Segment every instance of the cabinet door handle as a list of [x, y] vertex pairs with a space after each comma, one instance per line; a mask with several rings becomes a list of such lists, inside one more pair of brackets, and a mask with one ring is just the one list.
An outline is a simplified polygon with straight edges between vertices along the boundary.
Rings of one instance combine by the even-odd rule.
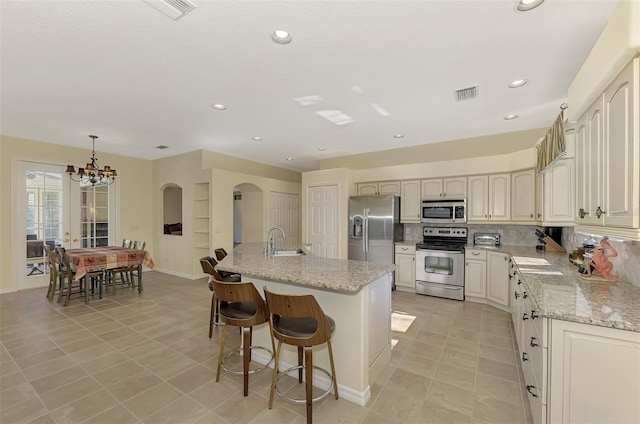
[[509, 259], [508, 258], [507, 256], [504, 256], [504, 260], [505, 262]]
[[520, 296], [520, 294], [516, 291], [514, 291], [514, 295], [515, 299], [518, 299]]
[[484, 218], [487, 218], [487, 214], [483, 215], [486, 217]]
[[489, 216], [490, 220], [492, 216], [490, 213]]
[[525, 321], [523, 320], [527, 320], [529, 319], [527, 313], [523, 313], [522, 320]]
[[475, 256], [479, 256], [480, 254], [480, 252], [471, 252], [471, 254]]
[[526, 352], [523, 352], [522, 355], [522, 361], [525, 362], [529, 360], [528, 356]]
[[586, 216], [584, 215], [588, 215], [588, 214], [583, 208], [580, 208], [578, 212], [578, 216], [582, 219]]
[[536, 337], [531, 337], [530, 344], [531, 347], [533, 348], [539, 346], [539, 345], [536, 341]]
[[530, 215], [531, 220], [532, 219], [533, 219], [534, 216], [532, 212]]
[[536, 310], [531, 310], [531, 319], [535, 319], [539, 317], [539, 315], [534, 311]]
[[528, 298], [528, 294], [525, 290], [523, 293], [523, 297], [524, 299]]
[[522, 284], [522, 282], [519, 278], [517, 284], [520, 285]]
[[541, 213], [537, 213], [537, 218], [540, 219], [542, 217]]
[[597, 218], [599, 218], [603, 215], [606, 214], [606, 211], [603, 211], [599, 205], [596, 210], [596, 214]]
[[531, 385], [527, 385], [526, 388], [527, 391], [534, 397], [538, 397], [538, 395], [533, 392], [532, 389], [535, 389], [536, 387]]

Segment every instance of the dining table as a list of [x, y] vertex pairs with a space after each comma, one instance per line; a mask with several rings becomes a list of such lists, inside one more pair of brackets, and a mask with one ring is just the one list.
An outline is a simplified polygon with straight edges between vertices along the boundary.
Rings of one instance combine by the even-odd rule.
[[142, 279], [142, 265], [147, 266], [149, 268], [154, 268], [154, 263], [148, 251], [144, 250], [133, 249], [116, 246], [104, 246], [99, 247], [72, 249], [67, 249], [66, 254], [72, 268], [75, 273], [75, 279], [79, 280], [86, 274], [90, 272], [113, 270], [118, 268], [131, 267], [137, 267], [138, 273], [138, 291], [140, 294], [143, 290]]

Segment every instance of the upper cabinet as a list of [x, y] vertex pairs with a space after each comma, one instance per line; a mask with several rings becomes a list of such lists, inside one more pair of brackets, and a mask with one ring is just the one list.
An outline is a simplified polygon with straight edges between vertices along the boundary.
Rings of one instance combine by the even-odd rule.
[[401, 219], [401, 223], [421, 223], [421, 200], [420, 196], [421, 190], [421, 184], [420, 180], [401, 181], [401, 204], [400, 209]]
[[510, 191], [511, 181], [511, 174], [498, 174], [486, 176], [474, 176], [468, 178], [467, 220], [471, 221], [507, 221], [511, 219], [511, 195]]
[[467, 194], [467, 177], [456, 177], [454, 178], [441, 178], [422, 180], [421, 193], [421, 198], [424, 199], [453, 198], [466, 198]]
[[357, 192], [358, 195], [372, 195], [387, 194], [400, 195], [400, 181], [386, 181], [384, 182], [372, 182], [360, 183], [356, 184]]
[[[621, 72], [591, 106], [578, 122], [576, 156], [576, 224], [581, 225], [600, 225], [625, 228], [638, 228], [640, 219], [640, 177], [638, 173], [640, 137], [639, 132], [640, 118], [638, 86], [640, 60], [637, 56]], [[640, 236], [636, 229], [634, 238]]]
[[535, 182], [536, 178], [534, 169], [511, 173], [511, 219], [514, 221], [522, 221], [533, 222], [535, 219]]

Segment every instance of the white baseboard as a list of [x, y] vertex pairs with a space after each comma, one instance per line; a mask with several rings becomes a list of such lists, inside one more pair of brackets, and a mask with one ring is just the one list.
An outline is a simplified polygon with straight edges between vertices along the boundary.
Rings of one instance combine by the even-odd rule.
[[195, 275], [182, 273], [171, 270], [164, 269], [155, 267], [153, 270], [162, 273], [179, 277], [187, 279], [194, 280], [200, 279], [205, 277], [207, 275], [199, 275], [201, 276]]

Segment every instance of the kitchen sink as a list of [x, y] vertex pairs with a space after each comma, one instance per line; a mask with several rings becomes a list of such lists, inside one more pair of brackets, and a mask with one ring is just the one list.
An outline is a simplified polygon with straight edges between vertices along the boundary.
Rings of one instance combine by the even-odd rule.
[[273, 256], [302, 256], [307, 254], [303, 251], [299, 249], [295, 250], [279, 250], [274, 253]]

